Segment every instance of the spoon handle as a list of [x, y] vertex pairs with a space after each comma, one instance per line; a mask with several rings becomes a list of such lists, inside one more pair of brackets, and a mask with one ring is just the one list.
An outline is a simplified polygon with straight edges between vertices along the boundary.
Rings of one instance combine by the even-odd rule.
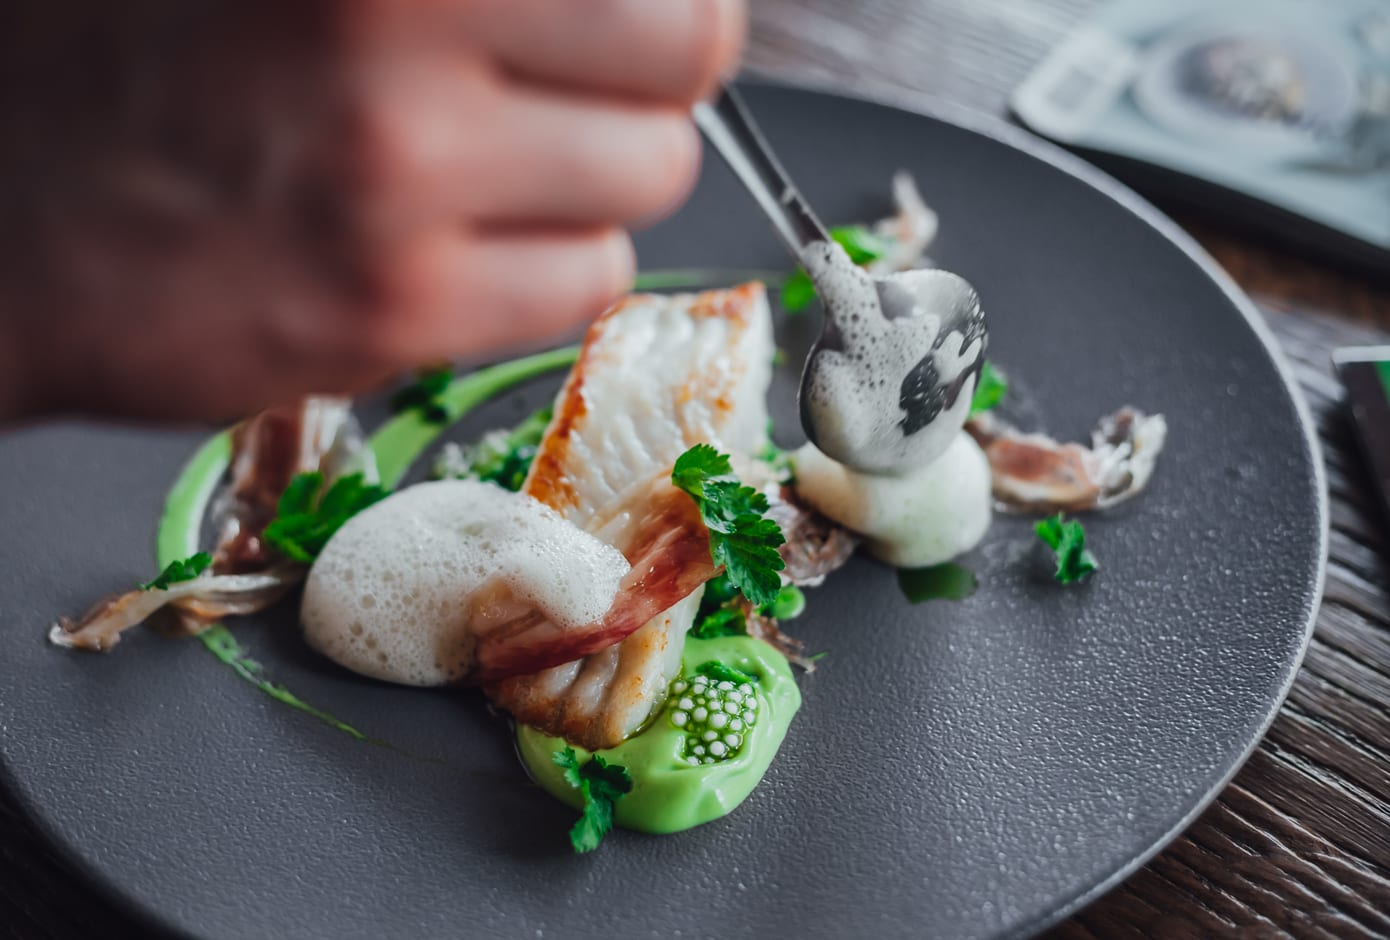
[[830, 240], [827, 232], [793, 184], [749, 114], [743, 102], [732, 89], [725, 87], [713, 101], [697, 103], [692, 110], [697, 126], [757, 202], [795, 259], [800, 262], [803, 249], [811, 243]]

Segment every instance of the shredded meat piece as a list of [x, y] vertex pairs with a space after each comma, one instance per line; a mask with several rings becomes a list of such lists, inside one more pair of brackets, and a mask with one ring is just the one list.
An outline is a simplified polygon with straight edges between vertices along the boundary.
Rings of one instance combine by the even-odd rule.
[[821, 584], [828, 575], [844, 565], [858, 546], [858, 536], [796, 500], [793, 488], [781, 486], [769, 494], [769, 514], [781, 528], [786, 540], [779, 550], [786, 567], [781, 574], [787, 582], [800, 586], [815, 586]]
[[900, 170], [894, 174], [892, 185], [895, 215], [877, 221], [872, 228], [876, 233], [889, 239], [893, 247], [888, 254], [870, 264], [869, 271], [877, 275], [909, 270], [922, 266], [924, 253], [930, 245], [938, 230], [938, 216], [924, 202], [912, 176], [906, 171]]
[[994, 497], [1008, 509], [1031, 512], [1079, 511], [1110, 507], [1141, 492], [1150, 480], [1166, 436], [1166, 423], [1162, 415], [1149, 415], [1127, 406], [1101, 419], [1094, 431], [1090, 448], [1078, 443], [1061, 443], [1041, 433], [1024, 433], [987, 412], [972, 419], [965, 427], [985, 452], [991, 466]]
[[329, 479], [355, 468], [376, 475], [346, 399], [317, 397], [262, 412], [233, 429], [233, 449], [228, 482], [214, 500], [214, 514], [220, 534], [211, 569], [195, 579], [148, 591], [139, 589], [103, 598], [80, 619], [60, 618], [48, 631], [51, 643], [70, 648], [107, 652], [118, 643], [122, 632], [158, 614], [166, 633], [196, 634], [226, 616], [251, 614], [271, 606], [305, 576], [306, 566], [277, 560], [260, 539], [261, 533], [274, 516], [280, 495], [295, 473], [318, 469]]

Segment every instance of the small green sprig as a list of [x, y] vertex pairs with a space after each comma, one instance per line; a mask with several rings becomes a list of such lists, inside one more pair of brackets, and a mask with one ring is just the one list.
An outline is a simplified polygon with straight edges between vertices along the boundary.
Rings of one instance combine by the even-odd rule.
[[[853, 263], [857, 265], [866, 265], [887, 255], [893, 246], [892, 240], [861, 224], [830, 228], [829, 233], [832, 239], [843, 247]], [[784, 280], [780, 293], [780, 305], [786, 313], [799, 313], [808, 307], [816, 295], [815, 288], [810, 278], [803, 269], [798, 269]]]
[[781, 585], [779, 573], [785, 567], [778, 549], [785, 541], [782, 531], [775, 521], [767, 516], [769, 506], [766, 496], [734, 478], [729, 457], [707, 444], [697, 444], [677, 458], [671, 477], [673, 484], [693, 497], [709, 532], [712, 558], [715, 564], [723, 566], [730, 582], [756, 606], [761, 607], [775, 602]]
[[488, 432], [474, 445], [462, 448], [453, 444], [447, 445], [431, 472], [433, 479], [475, 479], [496, 484], [512, 492], [518, 491], [524, 483], [552, 416], [552, 408], [544, 407], [533, 413], [512, 429]]
[[608, 763], [596, 753], [587, 761], [581, 762], [572, 746], [553, 754], [553, 762], [563, 769], [564, 780], [583, 795], [582, 815], [569, 832], [572, 847], [576, 853], [586, 853], [596, 849], [613, 825], [614, 803], [631, 791], [633, 784], [631, 776], [624, 766]]
[[971, 401], [970, 417], [974, 417], [996, 407], [1002, 400], [1007, 392], [1008, 382], [1004, 373], [996, 368], [990, 361], [986, 360], [982, 366], [976, 388]]
[[341, 476], [324, 492], [324, 475], [319, 471], [297, 474], [283, 492], [278, 505], [276, 517], [266, 526], [263, 535], [265, 541], [291, 560], [311, 564], [335, 532], [352, 516], [390, 494], [383, 486], [366, 483], [362, 473]]
[[1035, 531], [1039, 538], [1054, 551], [1056, 562], [1055, 580], [1063, 584], [1081, 581], [1098, 569], [1099, 565], [1092, 553], [1085, 547], [1085, 533], [1082, 524], [1077, 520], [1064, 521], [1062, 513], [1040, 520], [1035, 526]]
[[156, 578], [140, 585], [140, 590], [167, 590], [172, 584], [192, 580], [208, 568], [212, 561], [212, 556], [206, 552], [199, 552], [185, 559], [177, 559], [169, 563]]

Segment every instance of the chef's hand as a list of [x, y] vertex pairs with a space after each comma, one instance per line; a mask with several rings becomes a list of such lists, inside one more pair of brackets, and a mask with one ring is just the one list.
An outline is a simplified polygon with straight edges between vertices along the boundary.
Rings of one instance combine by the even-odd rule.
[[0, 46], [6, 69], [0, 81], [0, 285], [0, 419], [66, 412], [173, 419], [234, 417], [309, 392], [358, 390], [419, 363], [494, 351], [568, 332], [630, 286], [634, 263], [624, 225], [668, 211], [685, 196], [697, 171], [698, 147], [687, 109], [735, 65], [745, 26], [744, 0], [146, 0], [141, 2], [12, 0]]

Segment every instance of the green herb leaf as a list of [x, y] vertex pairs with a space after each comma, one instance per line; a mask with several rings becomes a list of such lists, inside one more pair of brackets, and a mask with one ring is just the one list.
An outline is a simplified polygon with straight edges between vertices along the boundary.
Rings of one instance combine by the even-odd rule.
[[475, 479], [494, 483], [513, 492], [518, 491], [524, 482], [552, 416], [552, 409], [546, 406], [532, 414], [510, 431], [498, 431], [487, 434], [475, 445], [461, 451], [456, 448], [449, 450], [436, 466], [434, 472], [436, 478]]
[[1006, 376], [987, 359], [982, 366], [970, 407], [970, 418], [997, 407], [1007, 392], [1008, 384]]
[[699, 639], [712, 639], [720, 637], [747, 635], [746, 617], [741, 610], [731, 607], [721, 607], [699, 619], [691, 628], [690, 634]]
[[199, 552], [186, 559], [180, 559], [170, 562], [156, 578], [140, 585], [140, 590], [167, 590], [171, 584], [192, 580], [206, 570], [212, 561], [212, 556], [206, 552]]
[[[762, 505], [754, 504], [753, 511], [734, 514], [725, 531], [711, 531], [712, 559], [724, 566], [732, 581], [753, 604], [760, 607], [774, 602], [782, 583], [778, 573], [784, 566], [777, 548], [786, 540], [776, 522], [760, 514], [767, 511], [766, 500], [759, 494]], [[742, 494], [726, 487], [724, 492], [742, 500]], [[755, 493], [751, 488], [740, 486], [739, 490]]]
[[897, 569], [897, 580], [900, 589], [909, 602], [915, 604], [934, 599], [961, 600], [973, 594], [979, 584], [975, 574], [963, 566], [952, 561], [933, 566], [914, 569]]
[[706, 614], [735, 600], [739, 595], [739, 591], [729, 580], [727, 574], [721, 573], [706, 583], [705, 590], [701, 603], [701, 613]]
[[746, 683], [751, 684], [756, 684], [756, 678], [744, 672], [717, 660], [711, 660], [703, 663], [694, 671], [715, 681], [728, 681], [738, 685]]
[[604, 837], [612, 828], [614, 802], [632, 790], [632, 778], [623, 765], [609, 764], [597, 753], [582, 765], [573, 747], [567, 747], [553, 754], [553, 762], [563, 769], [566, 782], [582, 793], [584, 803], [581, 817], [570, 831], [570, 839], [575, 853], [586, 853], [598, 847]]
[[730, 581], [757, 607], [773, 603], [781, 584], [778, 572], [785, 566], [777, 549], [785, 540], [780, 528], [774, 520], [765, 516], [769, 509], [767, 497], [733, 478], [729, 458], [707, 444], [697, 444], [678, 458], [672, 472], [672, 483], [692, 496], [709, 531], [713, 562], [724, 567]]
[[722, 454], [709, 444], [701, 443], [690, 448], [676, 460], [672, 474], [672, 484], [685, 491], [698, 501], [704, 497], [704, 485], [707, 480], [729, 477], [732, 473], [732, 467], [728, 456]]
[[780, 288], [780, 305], [785, 313], [799, 313], [805, 310], [812, 302], [816, 296], [814, 285], [807, 274], [802, 270], [798, 269], [787, 277]]
[[1055, 553], [1057, 566], [1054, 576], [1057, 581], [1064, 584], [1079, 581], [1098, 569], [1098, 563], [1092, 554], [1085, 546], [1085, 534], [1081, 522], [1073, 520], [1064, 522], [1062, 514], [1040, 520], [1035, 526], [1035, 532]]
[[882, 258], [890, 252], [893, 246], [892, 239], [878, 234], [868, 227], [860, 225], [832, 227], [829, 233], [833, 239], [843, 247], [853, 263], [862, 266]]
[[277, 508], [277, 515], [282, 517], [311, 512], [316, 498], [324, 483], [324, 476], [320, 471], [299, 473], [292, 478], [281, 495]]
[[448, 421], [449, 413], [440, 398], [453, 381], [454, 372], [448, 365], [420, 371], [414, 384], [396, 391], [391, 400], [393, 414], [416, 408], [425, 420], [431, 423], [441, 424]]
[[[853, 263], [862, 266], [884, 257], [893, 248], [892, 240], [862, 225], [833, 227], [829, 232], [831, 238], [842, 246]], [[816, 295], [813, 283], [803, 269], [798, 269], [786, 278], [780, 292], [781, 309], [789, 313], [797, 313], [808, 307]]]
[[262, 535], [265, 541], [291, 560], [311, 564], [332, 536], [352, 516], [388, 495], [389, 491], [382, 486], [366, 483], [361, 473], [347, 475], [336, 480], [320, 498], [325, 478], [320, 472], [298, 474], [289, 484], [281, 498], [276, 516], [266, 527]]

